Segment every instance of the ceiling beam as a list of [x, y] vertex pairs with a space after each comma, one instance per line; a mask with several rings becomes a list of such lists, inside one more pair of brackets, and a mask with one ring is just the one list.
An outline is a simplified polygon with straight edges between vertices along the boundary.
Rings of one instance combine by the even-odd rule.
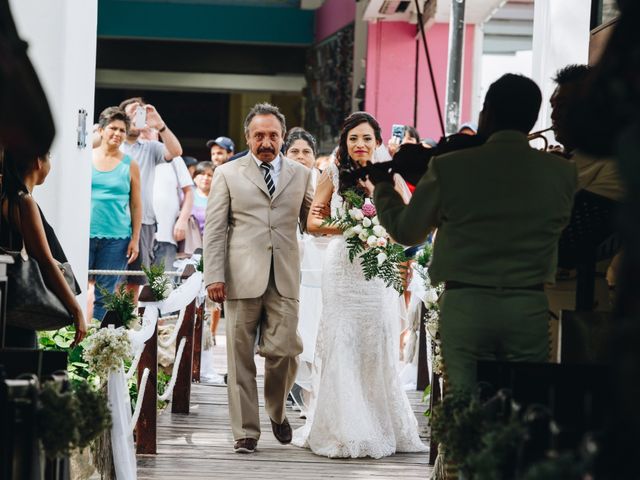
[[96, 88], [137, 88], [151, 90], [195, 91], [206, 92], [248, 92], [299, 93], [307, 85], [303, 75], [248, 75], [228, 74], [139, 71], [108, 69], [96, 69]]

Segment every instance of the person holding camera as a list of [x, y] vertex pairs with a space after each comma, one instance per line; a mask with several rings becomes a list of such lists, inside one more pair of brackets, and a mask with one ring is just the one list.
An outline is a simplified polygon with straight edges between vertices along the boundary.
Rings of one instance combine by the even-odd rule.
[[[139, 96], [122, 101], [119, 106], [131, 120], [131, 126], [127, 133], [127, 137], [121, 148], [123, 152], [138, 162], [140, 169], [140, 176], [142, 203], [142, 222], [140, 236], [139, 255], [137, 259], [129, 265], [129, 270], [139, 271], [142, 265], [149, 266], [152, 262], [157, 223], [154, 210], [153, 193], [156, 165], [168, 162], [182, 154], [182, 148], [179, 141], [175, 135], [168, 127], [154, 106], [146, 103]], [[144, 141], [139, 138], [141, 131], [146, 126], [156, 129], [162, 141]], [[128, 280], [129, 288], [136, 293], [136, 300], [139, 286], [145, 283], [145, 276], [130, 276]]]
[[421, 144], [420, 136], [416, 128], [409, 125], [393, 125], [392, 130], [392, 136], [389, 140], [387, 146], [389, 153], [392, 157], [396, 153], [400, 146], [408, 143], [417, 144]]
[[453, 389], [473, 389], [476, 381], [476, 364], [478, 360], [546, 362], [548, 358], [548, 302], [542, 284], [554, 282], [559, 237], [570, 217], [577, 180], [576, 168], [565, 159], [530, 148], [527, 137], [537, 118], [541, 102], [541, 92], [537, 85], [526, 76], [507, 74], [492, 84], [486, 95], [477, 133], [488, 139], [483, 145], [432, 158], [408, 205], [404, 204], [393, 188], [388, 174], [373, 170], [369, 177], [376, 186], [374, 196], [380, 222], [397, 242], [410, 245], [421, 243], [433, 229], [438, 228], [429, 274], [434, 283], [444, 283], [445, 291], [441, 299], [440, 331], [446, 378]]

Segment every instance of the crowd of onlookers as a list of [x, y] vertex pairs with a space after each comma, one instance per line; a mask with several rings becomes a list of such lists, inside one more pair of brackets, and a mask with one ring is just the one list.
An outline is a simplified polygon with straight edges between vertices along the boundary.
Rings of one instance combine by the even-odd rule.
[[[172, 270], [175, 260], [201, 251], [207, 201], [215, 168], [248, 154], [248, 150], [237, 152], [234, 140], [225, 136], [219, 136], [206, 142], [211, 160], [200, 160], [183, 154], [181, 144], [154, 107], [138, 97], [125, 100], [120, 105], [107, 108], [101, 113], [94, 129], [93, 145], [92, 194], [89, 270], [140, 271], [142, 266], [161, 265], [168, 271]], [[134, 293], [136, 299], [144, 277], [137, 275], [116, 275], [106, 272], [90, 276], [90, 292], [88, 308], [88, 318], [102, 319], [105, 314], [105, 295], [114, 291], [119, 283], [126, 281], [128, 289]], [[325, 167], [329, 156], [319, 157], [315, 138], [301, 127], [289, 130], [285, 148], [287, 156], [318, 172]], [[212, 329], [214, 336], [220, 317], [220, 307], [212, 309]]]

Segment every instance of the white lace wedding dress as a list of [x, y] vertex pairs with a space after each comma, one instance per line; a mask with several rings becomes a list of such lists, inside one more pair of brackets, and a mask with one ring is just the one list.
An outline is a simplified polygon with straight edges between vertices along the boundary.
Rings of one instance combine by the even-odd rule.
[[[322, 277], [322, 310], [314, 361], [314, 381], [313, 396], [305, 425], [294, 431], [292, 444], [309, 448], [316, 454], [329, 457], [367, 457], [379, 458], [401, 452], [426, 452], [426, 447], [419, 438], [417, 421], [398, 377], [399, 335], [397, 293], [378, 279], [365, 281], [359, 260], [350, 263], [344, 239], [337, 236], [327, 246]], [[334, 192], [331, 203], [333, 213], [343, 203], [337, 192], [338, 170], [332, 165]]]

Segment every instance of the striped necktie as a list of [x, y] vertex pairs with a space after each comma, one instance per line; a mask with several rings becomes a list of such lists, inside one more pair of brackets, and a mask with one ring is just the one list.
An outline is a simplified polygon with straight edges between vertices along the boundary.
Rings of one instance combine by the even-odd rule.
[[266, 162], [262, 162], [260, 167], [263, 171], [263, 173], [266, 185], [270, 195], [272, 197], [275, 190], [275, 187], [273, 179], [270, 172], [271, 168], [270, 164]]

